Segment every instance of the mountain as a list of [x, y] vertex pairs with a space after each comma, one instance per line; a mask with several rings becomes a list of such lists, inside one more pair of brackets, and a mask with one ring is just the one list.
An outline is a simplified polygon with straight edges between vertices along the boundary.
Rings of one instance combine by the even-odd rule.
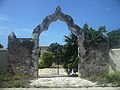
[[108, 34], [110, 47], [111, 49], [120, 48], [120, 29], [116, 29], [118, 30], [113, 30], [107, 33]]

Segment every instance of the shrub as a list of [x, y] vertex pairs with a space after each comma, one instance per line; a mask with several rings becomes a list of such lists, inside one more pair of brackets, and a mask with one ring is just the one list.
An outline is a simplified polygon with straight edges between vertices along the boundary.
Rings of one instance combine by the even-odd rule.
[[103, 77], [98, 83], [98, 85], [102, 86], [100, 85], [105, 86], [120, 86], [120, 72], [110, 72], [112, 73], [107, 74], [109, 73], [104, 73]]
[[114, 73], [110, 73], [107, 77], [106, 75], [106, 79], [108, 83], [112, 83], [117, 86], [120, 86], [120, 72], [112, 72]]
[[53, 54], [50, 52], [44, 52], [41, 56], [39, 62], [39, 67], [50, 67], [52, 64], [53, 58]]

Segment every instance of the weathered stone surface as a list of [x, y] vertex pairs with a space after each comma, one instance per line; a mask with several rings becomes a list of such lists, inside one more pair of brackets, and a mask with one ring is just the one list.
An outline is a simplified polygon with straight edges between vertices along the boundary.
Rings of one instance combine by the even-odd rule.
[[110, 50], [109, 51], [109, 72], [116, 72], [116, 71], [120, 72], [120, 49], [112, 49]]
[[[32, 73], [30, 72], [32, 67], [33, 67], [32, 52], [33, 47], [33, 43], [31, 38], [13, 38], [15, 39], [10, 40], [12, 39], [9, 39], [8, 47], [9, 57], [9, 61], [12, 67], [13, 73], [16, 74], [26, 74], [30, 75]], [[11, 38], [10, 35], [9, 38]]]
[[16, 34], [15, 36], [14, 32], [11, 32], [8, 37], [9, 41], [12, 40], [14, 40], [16, 38]]
[[101, 42], [96, 45], [87, 45], [85, 46], [86, 52], [84, 56], [83, 61], [80, 62], [81, 77], [86, 77], [91, 79], [92, 80], [98, 80], [102, 79], [103, 76], [102, 75], [108, 72], [109, 72], [109, 47], [108, 42]]
[[9, 66], [8, 57], [8, 50], [6, 49], [0, 49], [0, 74], [2, 74], [8, 72], [8, 64]]
[[[82, 34], [81, 28], [77, 25], [75, 24], [74, 23], [74, 22], [71, 16], [68, 15], [63, 13], [61, 10], [60, 6], [58, 6], [55, 11], [56, 12], [52, 14], [47, 16], [43, 19], [42, 23], [37, 26], [33, 31], [33, 36], [34, 37], [38, 35], [38, 37], [36, 37], [36, 40], [39, 36], [39, 34], [44, 31], [48, 29], [49, 25], [53, 22], [54, 22], [59, 19], [60, 20], [66, 23], [70, 31], [74, 33], [78, 34], [78, 33], [80, 30]], [[35, 33], [37, 33], [37, 35], [34, 34]]]

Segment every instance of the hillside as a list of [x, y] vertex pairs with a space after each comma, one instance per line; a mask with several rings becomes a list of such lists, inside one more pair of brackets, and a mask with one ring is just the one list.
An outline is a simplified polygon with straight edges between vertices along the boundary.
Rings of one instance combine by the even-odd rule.
[[108, 32], [108, 34], [110, 46], [111, 49], [120, 48], [120, 29], [116, 29], [118, 30], [114, 30], [110, 32]]

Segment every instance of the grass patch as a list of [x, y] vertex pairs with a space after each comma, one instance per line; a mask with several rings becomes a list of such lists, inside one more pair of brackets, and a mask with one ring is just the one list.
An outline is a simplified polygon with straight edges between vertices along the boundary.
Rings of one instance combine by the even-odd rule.
[[110, 73], [107, 77], [106, 75], [106, 79], [108, 83], [112, 83], [117, 86], [120, 86], [120, 72], [113, 72], [115, 73]]
[[104, 79], [101, 79], [99, 82], [100, 85], [105, 86], [118, 87], [120, 86], [120, 72], [112, 72], [108, 74], [104, 74]]
[[29, 76], [28, 75], [16, 74], [17, 75], [4, 74], [5, 75], [0, 75], [0, 88], [24, 88], [28, 86], [27, 83], [28, 85], [28, 80], [27, 80]]

